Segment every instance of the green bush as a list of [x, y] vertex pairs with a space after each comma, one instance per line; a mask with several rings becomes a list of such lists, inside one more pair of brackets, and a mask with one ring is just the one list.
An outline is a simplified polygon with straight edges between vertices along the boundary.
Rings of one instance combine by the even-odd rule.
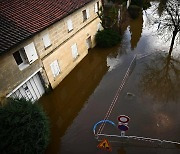
[[130, 5], [128, 9], [128, 11], [132, 19], [133, 18], [134, 19], [138, 17], [140, 13], [141, 9], [142, 8], [136, 5]]
[[147, 1], [146, 0], [143, 4], [143, 10], [147, 10], [150, 6], [151, 8], [151, 3]]
[[135, 5], [141, 7], [143, 6], [144, 0], [132, 0], [131, 3], [131, 5]]
[[144, 9], [142, 10], [145, 10], [149, 8], [151, 6], [150, 1], [151, 0], [132, 0], [131, 3], [131, 5], [135, 5], [140, 7]]
[[106, 47], [111, 47], [119, 43], [121, 39], [121, 38], [118, 32], [115, 31], [111, 29], [105, 29], [101, 31], [98, 31], [95, 37], [95, 38], [97, 45], [97, 46], [105, 48]]
[[42, 109], [37, 103], [33, 104], [32, 103], [31, 101], [27, 101], [24, 99], [8, 99], [5, 105], [1, 106], [0, 109], [0, 148], [1, 154], [34, 154], [38, 153], [39, 154], [44, 153], [46, 147], [47, 147], [49, 140], [49, 124], [48, 119], [46, 115]]

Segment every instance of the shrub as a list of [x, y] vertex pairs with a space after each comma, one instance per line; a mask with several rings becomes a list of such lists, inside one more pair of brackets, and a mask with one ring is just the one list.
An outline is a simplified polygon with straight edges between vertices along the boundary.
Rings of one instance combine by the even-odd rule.
[[131, 5], [135, 5], [141, 7], [143, 6], [144, 0], [132, 0], [131, 3]]
[[1, 106], [0, 109], [0, 150], [2, 154], [33, 154], [37, 153], [39, 154], [44, 152], [46, 147], [47, 147], [49, 139], [49, 124], [48, 119], [46, 115], [42, 109], [37, 103], [33, 104], [32, 103], [31, 101], [27, 101], [24, 99], [8, 99], [5, 105]]
[[120, 34], [115, 31], [111, 29], [105, 29], [101, 31], [98, 31], [95, 37], [95, 38], [97, 45], [97, 46], [102, 47], [111, 47], [119, 43], [121, 39]]
[[146, 0], [143, 4], [143, 10], [147, 10], [150, 6], [151, 8], [151, 3], [147, 1]]
[[142, 8], [136, 5], [130, 5], [128, 9], [128, 11], [132, 19], [133, 18], [134, 19], [138, 17], [140, 13], [141, 9]]

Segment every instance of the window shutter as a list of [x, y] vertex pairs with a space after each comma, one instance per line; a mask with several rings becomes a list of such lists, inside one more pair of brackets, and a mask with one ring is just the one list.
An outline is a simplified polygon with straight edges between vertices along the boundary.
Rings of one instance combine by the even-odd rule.
[[128, 8], [130, 4], [129, 0], [127, 2], [127, 8]]
[[101, 24], [102, 23], [98, 23], [97, 27], [97, 31], [99, 31], [103, 30], [103, 28]]
[[72, 55], [74, 59], [77, 58], [78, 54], [77, 45], [75, 42], [75, 44], [71, 46], [72, 51]]
[[67, 22], [68, 30], [69, 31], [73, 30], [73, 26], [72, 21], [70, 18]]
[[38, 59], [38, 56], [33, 42], [28, 45], [24, 47], [25, 52], [27, 56], [28, 60], [30, 64], [34, 62], [34, 61]]
[[55, 73], [56, 75], [55, 70], [54, 62], [50, 64], [51, 70], [54, 77], [56, 76]]
[[99, 4], [95, 3], [95, 13], [99, 12], [98, 11], [98, 5]]
[[118, 21], [120, 21], [121, 15], [121, 10], [119, 8], [118, 13]]
[[60, 72], [59, 63], [58, 65], [58, 60], [54, 60], [56, 61], [53, 61], [50, 65], [52, 73], [54, 77], [58, 76]]
[[48, 34], [45, 34], [42, 38], [44, 45], [45, 48], [49, 47], [51, 44], [51, 42]]
[[55, 69], [56, 67], [56, 73], [55, 71], [56, 76], [60, 74], [60, 69], [59, 64], [57, 59], [55, 62], [54, 60]]
[[90, 17], [89, 8], [86, 9], [87, 19]]

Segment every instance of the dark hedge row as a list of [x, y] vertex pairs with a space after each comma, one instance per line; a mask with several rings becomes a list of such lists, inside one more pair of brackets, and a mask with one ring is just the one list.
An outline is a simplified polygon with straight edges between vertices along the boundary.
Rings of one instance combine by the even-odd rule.
[[41, 107], [36, 103], [32, 104], [32, 102], [31, 101], [27, 101], [24, 99], [8, 99], [5, 105], [1, 106], [0, 109], [0, 148], [1, 154], [39, 154], [44, 153], [46, 147], [47, 147], [49, 140], [49, 121], [46, 115]]

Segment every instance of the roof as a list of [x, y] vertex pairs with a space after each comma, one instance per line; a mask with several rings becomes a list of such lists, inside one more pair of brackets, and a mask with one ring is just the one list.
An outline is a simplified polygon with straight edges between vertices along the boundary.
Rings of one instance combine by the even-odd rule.
[[0, 54], [5, 52], [11, 49], [18, 44], [46, 28], [70, 14], [76, 10], [82, 7], [86, 4], [92, 1], [93, 0], [0, 0]]

